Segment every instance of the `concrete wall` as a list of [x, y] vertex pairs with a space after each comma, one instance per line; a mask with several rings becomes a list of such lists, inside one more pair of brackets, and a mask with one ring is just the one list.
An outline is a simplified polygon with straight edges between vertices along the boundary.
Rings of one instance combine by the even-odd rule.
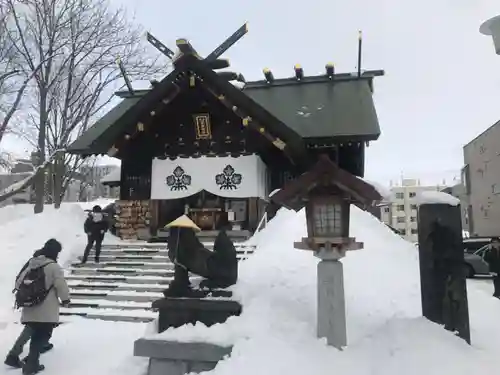
[[462, 171], [462, 181], [465, 187], [469, 202], [468, 217], [471, 236], [500, 236], [500, 121], [499, 121], [466, 145], [464, 147], [464, 161], [465, 165]]

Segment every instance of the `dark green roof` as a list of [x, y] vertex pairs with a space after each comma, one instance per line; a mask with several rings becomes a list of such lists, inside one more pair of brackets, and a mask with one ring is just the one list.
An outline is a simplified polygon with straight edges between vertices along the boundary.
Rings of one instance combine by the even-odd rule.
[[68, 148], [68, 152], [78, 153], [80, 152], [85, 153], [91, 146], [94, 141], [98, 139], [109, 129], [131, 108], [142, 98], [140, 97], [125, 98], [108, 112], [71, 144]]
[[203, 76], [206, 83], [215, 87], [233, 101], [236, 106], [248, 109], [248, 114], [259, 122], [263, 123], [279, 137], [296, 150], [296, 154], [303, 153], [303, 139], [333, 138], [339, 141], [365, 141], [378, 139], [380, 131], [372, 96], [372, 81], [375, 76], [382, 75], [384, 71], [374, 71], [366, 72], [359, 76], [348, 74], [336, 74], [332, 80], [325, 76], [305, 77], [298, 82], [295, 78], [277, 79], [270, 84], [264, 81], [248, 82], [242, 91], [223, 81], [210, 69], [197, 59], [187, 56], [182, 59], [185, 66], [178, 67], [166, 77], [152, 90], [140, 90], [133, 93], [116, 93], [124, 99], [90, 128], [68, 148], [69, 153], [88, 154], [106, 153], [120, 133], [139, 116], [164, 97], [165, 91], [171, 89], [178, 73], [188, 69], [192, 69]]
[[254, 86], [250, 85], [242, 91], [303, 137], [308, 138], [335, 137], [352, 139], [375, 140], [380, 136], [380, 129], [372, 97], [369, 79], [356, 79], [352, 80], [328, 81], [308, 83], [295, 82], [275, 86], [271, 84]]

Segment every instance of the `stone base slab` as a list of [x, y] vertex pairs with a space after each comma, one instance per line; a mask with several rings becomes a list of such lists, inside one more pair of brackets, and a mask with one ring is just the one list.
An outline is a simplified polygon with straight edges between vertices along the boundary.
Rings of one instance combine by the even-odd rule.
[[198, 373], [212, 370], [221, 359], [231, 354], [232, 347], [227, 347], [206, 343], [186, 343], [166, 340], [147, 338], [142, 338], [135, 341], [134, 346], [134, 356], [149, 357], [148, 375], [182, 375], [190, 373]]
[[160, 333], [171, 327], [176, 328], [186, 324], [194, 324], [197, 322], [201, 322], [207, 326], [219, 323], [224, 323], [230, 316], [240, 316], [243, 307], [237, 301], [226, 299], [194, 298], [179, 298], [167, 297], [156, 301], [152, 304], [152, 308], [159, 311], [159, 321], [158, 328]]

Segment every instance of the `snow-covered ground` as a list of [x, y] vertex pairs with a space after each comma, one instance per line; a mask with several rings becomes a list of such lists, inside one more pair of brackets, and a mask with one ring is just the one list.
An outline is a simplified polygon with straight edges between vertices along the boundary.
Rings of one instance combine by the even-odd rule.
[[[497, 374], [500, 363], [498, 352], [500, 345], [500, 302], [491, 297], [491, 284], [483, 280], [470, 282], [469, 289], [472, 347], [450, 333], [421, 317], [417, 248], [397, 236], [372, 216], [353, 207], [351, 217], [352, 236], [365, 243], [365, 249], [349, 253], [344, 260], [348, 331], [348, 346], [343, 352], [326, 346], [323, 340], [316, 339], [316, 259], [308, 252], [293, 249], [293, 242], [305, 234], [305, 214], [282, 210], [255, 239], [258, 247], [254, 255], [240, 265], [240, 280], [234, 288], [235, 296], [243, 302], [244, 310], [240, 318], [232, 318], [225, 324], [208, 328], [201, 325], [183, 327], [165, 332], [160, 336], [188, 341], [204, 340], [217, 343], [234, 345], [232, 356], [220, 362], [213, 374], [283, 374], [290, 375], [317, 374], [396, 375], [461, 374], [479, 373], [483, 375]], [[133, 342], [137, 337], [155, 335], [145, 324], [100, 322], [73, 318], [55, 330], [53, 340], [56, 348], [43, 356], [47, 375], [97, 373], [102, 374], [143, 375], [148, 361], [132, 357]], [[0, 211], [0, 237], [3, 255], [0, 270], [0, 353], [6, 353], [21, 328], [16, 322], [18, 314], [12, 311], [11, 287], [16, 273], [32, 252], [51, 236], [59, 239], [64, 244], [63, 263], [83, 250], [82, 226], [85, 214], [80, 206], [68, 204], [57, 211], [47, 209], [42, 215], [30, 215], [2, 224]], [[10, 374], [10, 370], [0, 367], [0, 374]]]

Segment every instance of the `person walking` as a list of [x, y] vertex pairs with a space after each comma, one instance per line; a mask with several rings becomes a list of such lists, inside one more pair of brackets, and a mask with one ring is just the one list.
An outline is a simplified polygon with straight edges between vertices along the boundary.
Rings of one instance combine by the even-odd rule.
[[[32, 334], [31, 328], [26, 325], [19, 335], [11, 349], [8, 354], [4, 362], [8, 366], [15, 368], [22, 368], [22, 363], [19, 357], [23, 351], [24, 347], [31, 338]], [[31, 259], [37, 257], [41, 254], [41, 250], [37, 250], [33, 255], [33, 257], [29, 260], [25, 264], [22, 268], [16, 279], [17, 280], [22, 272], [27, 268]], [[45, 353], [53, 348], [53, 344], [49, 342], [46, 342], [41, 351], [41, 354]]]
[[81, 264], [85, 264], [88, 259], [90, 251], [95, 243], [95, 263], [99, 263], [99, 259], [101, 250], [102, 243], [105, 234], [108, 229], [108, 223], [100, 206], [96, 205], [89, 214], [84, 224], [84, 230], [87, 235], [87, 245], [85, 249]]
[[493, 296], [500, 299], [500, 238], [494, 237], [491, 241], [490, 247], [486, 252], [484, 259], [489, 265], [490, 272], [493, 277], [494, 291]]
[[22, 308], [21, 323], [29, 327], [31, 332], [29, 352], [26, 362], [22, 364], [23, 375], [33, 375], [45, 369], [39, 362], [40, 355], [52, 335], [53, 328], [59, 324], [60, 304], [67, 307], [70, 303], [70, 295], [68, 286], [66, 282], [62, 268], [56, 263], [62, 248], [61, 244], [55, 239], [49, 239], [44, 245], [38, 256], [30, 260], [27, 267], [22, 271], [16, 280], [16, 305]]

